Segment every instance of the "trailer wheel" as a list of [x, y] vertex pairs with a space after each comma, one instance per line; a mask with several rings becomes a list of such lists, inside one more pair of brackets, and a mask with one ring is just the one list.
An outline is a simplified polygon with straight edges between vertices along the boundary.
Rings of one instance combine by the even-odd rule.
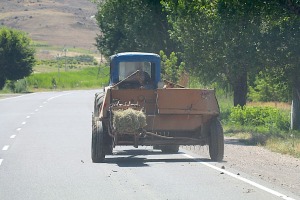
[[178, 153], [179, 149], [179, 145], [163, 145], [165, 146], [161, 146], [160, 148], [163, 153]]
[[102, 93], [97, 93], [95, 94], [94, 107], [94, 115], [97, 117], [99, 117], [100, 112], [99, 114], [99, 112], [102, 106], [103, 101], [104, 97], [104, 94]]
[[105, 158], [104, 141], [104, 134], [102, 124], [102, 122], [98, 120], [99, 121], [95, 121], [95, 123], [93, 127], [92, 134], [91, 154], [92, 160], [94, 163], [98, 163], [103, 162]]
[[224, 138], [223, 129], [221, 124], [219, 120], [216, 118], [217, 119], [213, 119], [210, 126], [210, 136], [209, 149], [209, 153], [212, 161], [221, 161], [223, 160], [224, 152]]

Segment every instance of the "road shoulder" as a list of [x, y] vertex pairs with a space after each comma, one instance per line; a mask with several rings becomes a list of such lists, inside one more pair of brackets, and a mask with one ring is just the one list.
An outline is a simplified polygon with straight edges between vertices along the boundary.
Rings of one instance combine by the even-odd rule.
[[[245, 173], [263, 180], [275, 185], [283, 189], [291, 192], [299, 196], [300, 194], [300, 158], [295, 158], [290, 156], [272, 152], [260, 146], [249, 146], [244, 144], [233, 138], [225, 138], [225, 149], [224, 162], [216, 164], [220, 167], [224, 167], [228, 170], [232, 169]], [[208, 147], [206, 146], [201, 147], [199, 146], [184, 146], [183, 148], [188, 150], [198, 155], [202, 158], [209, 158]]]

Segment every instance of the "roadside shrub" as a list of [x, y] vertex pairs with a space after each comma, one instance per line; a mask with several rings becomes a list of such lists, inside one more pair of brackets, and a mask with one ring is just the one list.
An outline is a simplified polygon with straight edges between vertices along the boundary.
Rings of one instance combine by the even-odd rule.
[[[74, 59], [80, 62], [92, 63], [96, 60], [95, 59], [93, 56], [87, 55], [78, 55], [80, 56], [75, 56]], [[97, 61], [96, 63], [98, 64]]]
[[289, 89], [288, 84], [285, 79], [283, 74], [282, 69], [274, 70], [267, 69], [263, 72], [259, 72], [257, 76], [255, 78], [254, 85], [249, 87], [249, 91], [248, 98], [251, 101], [261, 101], [266, 102], [271, 101], [288, 102], [291, 97], [291, 92]]
[[38, 63], [37, 61], [36, 66], [44, 66], [53, 67], [66, 66], [71, 69], [75, 69], [82, 65], [87, 66], [97, 66], [98, 64], [97, 60], [92, 56], [86, 55], [82, 55], [73, 57], [65, 56], [58, 57], [54, 60], [38, 60]]
[[26, 79], [23, 79], [19, 80], [15, 82], [15, 88], [14, 92], [17, 93], [21, 93], [28, 92], [27, 82]]
[[10, 80], [6, 81], [6, 83], [3, 89], [6, 90], [11, 91], [9, 92], [14, 92], [15, 88], [15, 86], [14, 81], [8, 81]]
[[27, 82], [26, 79], [19, 79], [21, 80], [13, 81], [7, 81], [4, 89], [14, 93], [21, 93], [28, 92]]
[[263, 129], [272, 133], [273, 132], [277, 132], [280, 130], [286, 131], [289, 130], [290, 124], [289, 115], [276, 108], [268, 107], [249, 107], [245, 106], [243, 107], [239, 106], [231, 108], [230, 116], [229, 117], [229, 123], [231, 124], [235, 124], [243, 126], [253, 126], [253, 128]]

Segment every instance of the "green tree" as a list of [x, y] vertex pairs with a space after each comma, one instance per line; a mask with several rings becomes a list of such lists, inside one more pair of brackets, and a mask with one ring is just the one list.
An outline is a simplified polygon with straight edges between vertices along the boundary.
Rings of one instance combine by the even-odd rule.
[[178, 58], [175, 53], [176, 52], [172, 52], [168, 58], [166, 54], [161, 50], [160, 52], [162, 69], [162, 78], [163, 78], [174, 83], [179, 83], [179, 81], [181, 77], [184, 73], [185, 63], [183, 62], [179, 62]]
[[265, 16], [265, 22], [264, 37], [266, 48], [264, 48], [268, 57], [267, 62], [268, 62], [267, 66], [269, 66], [277, 71], [283, 72], [284, 76], [283, 82], [289, 86], [289, 88], [292, 92], [292, 98], [293, 102], [292, 111], [292, 129], [300, 130], [300, 63], [300, 45], [299, 47], [300, 39], [300, 0], [277, 0], [279, 1], [272, 0], [273, 3], [271, 9], [272, 12], [267, 13]]
[[34, 53], [35, 53], [34, 49], [29, 46], [31, 41], [28, 36], [24, 33], [16, 30], [3, 27], [0, 30], [0, 90], [4, 87], [6, 80], [12, 80], [12, 81], [16, 80], [21, 79], [31, 74], [33, 66], [35, 62]]
[[247, 82], [249, 76], [256, 73], [259, 69], [261, 59], [260, 48], [261, 37], [260, 28], [259, 1], [252, 1], [256, 3], [246, 3], [246, 1], [221, 1], [223, 0], [213, 1], [208, 0], [200, 1], [176, 1], [171, 0], [162, 2], [169, 15], [169, 21], [172, 25], [171, 35], [180, 42], [183, 47], [184, 60], [191, 73], [198, 76], [200, 80], [206, 84], [210, 84], [217, 81], [221, 85], [228, 86], [228, 82], [232, 86], [234, 93], [234, 105], [245, 105], [247, 96], [248, 88]]
[[251, 1], [245, 0], [206, 0], [198, 1], [194, 0], [190, 1], [176, 0], [163, 0], [162, 2], [169, 15], [169, 21], [172, 26], [171, 34], [172, 38], [177, 39], [183, 47], [184, 61], [192, 73], [198, 76], [201, 81], [205, 83], [218, 82], [222, 85], [230, 84], [234, 92], [234, 105], [245, 105], [248, 91], [248, 79], [253, 80], [256, 74], [260, 71], [264, 70], [265, 66], [276, 67], [285, 69], [286, 79], [291, 81], [295, 92], [300, 90], [295, 87], [299, 87], [299, 35], [299, 0], [275, 0], [267, 1], [255, 0]]
[[170, 39], [168, 32], [169, 28], [166, 16], [166, 13], [162, 13], [162, 7], [159, 0], [130, 0], [126, 1], [120, 0], [108, 0], [98, 3], [98, 8], [97, 19], [101, 33], [97, 38], [97, 46], [101, 53], [107, 56], [120, 52], [131, 51], [142, 51], [159, 53], [159, 51], [163, 49], [167, 53], [173, 52], [176, 46]]
[[286, 77], [282, 68], [267, 68], [263, 71], [259, 72], [255, 78], [254, 84], [251, 86], [250, 84], [249, 90], [248, 97], [249, 95], [249, 100], [254, 101], [264, 101], [262, 102], [274, 101], [287, 102], [291, 100], [291, 90], [286, 81]]

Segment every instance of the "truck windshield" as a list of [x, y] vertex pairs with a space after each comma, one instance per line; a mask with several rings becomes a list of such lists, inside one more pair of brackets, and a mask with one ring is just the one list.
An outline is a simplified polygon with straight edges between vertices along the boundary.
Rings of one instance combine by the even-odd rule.
[[121, 81], [123, 80], [138, 70], [141, 70], [148, 73], [151, 78], [152, 78], [151, 67], [151, 62], [120, 62], [119, 65], [119, 81]]

